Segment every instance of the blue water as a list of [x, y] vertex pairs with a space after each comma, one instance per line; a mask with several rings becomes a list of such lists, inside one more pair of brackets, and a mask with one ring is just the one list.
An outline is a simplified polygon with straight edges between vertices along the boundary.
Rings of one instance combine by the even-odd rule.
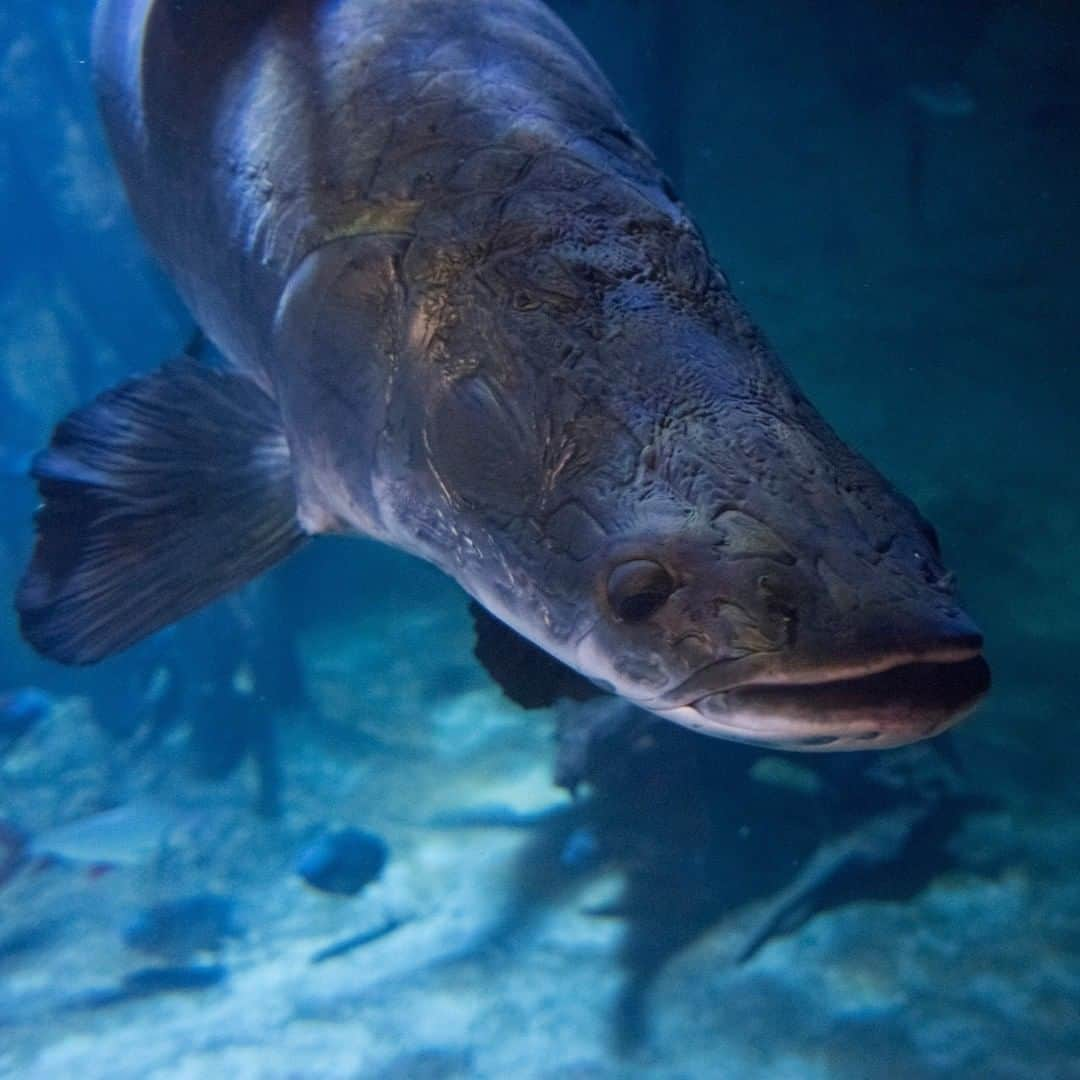
[[[890, 4], [842, 0], [567, 0], [554, 5], [598, 60], [707, 236], [712, 254], [820, 411], [934, 521], [966, 604], [984, 630], [995, 682], [991, 697], [930, 756], [766, 757], [632, 717], [606, 727], [591, 706], [526, 713], [507, 702], [476, 661], [465, 597], [433, 569], [367, 541], [320, 541], [242, 594], [95, 668], [65, 668], [39, 659], [21, 642], [10, 603], [0, 606], [0, 914], [0, 1076], [25, 1077], [612, 1077], [1080, 1077], [1080, 800], [1075, 779], [1080, 688], [1080, 420], [1076, 307], [1080, 284], [1080, 12], [1067, 1]], [[7, 0], [0, 18], [0, 594], [10, 597], [30, 550], [35, 497], [25, 465], [62, 415], [110, 385], [179, 353], [197, 329], [137, 235], [98, 126], [90, 79], [87, 4]], [[782, 898], [864, 825], [928, 786], [931, 808], [897, 852], [840, 873], [786, 911]], [[316, 890], [295, 872], [307, 851], [344, 827], [369, 831], [388, 845], [388, 863], [352, 895]], [[180, 948], [140, 952], [125, 929], [156, 905], [210, 894], [228, 899], [228, 932], [180, 934]], [[92, 837], [82, 858], [34, 848], [35, 837], [118, 806], [118, 839]], [[586, 765], [573, 757], [573, 736], [599, 724]], [[584, 771], [576, 803], [554, 780]], [[739, 957], [773, 913], [778, 918], [743, 962]], [[355, 937], [353, 946], [314, 964], [312, 956]]]

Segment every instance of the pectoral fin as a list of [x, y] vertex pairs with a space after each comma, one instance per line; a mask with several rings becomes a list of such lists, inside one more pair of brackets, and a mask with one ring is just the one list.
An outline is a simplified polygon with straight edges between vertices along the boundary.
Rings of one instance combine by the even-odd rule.
[[554, 704], [561, 699], [584, 701], [603, 695], [601, 691], [587, 679], [508, 627], [474, 600], [469, 604], [476, 632], [475, 655], [509, 699], [526, 709], [543, 708]]
[[42, 654], [65, 663], [91, 663], [119, 651], [255, 577], [299, 547], [306, 537], [297, 521], [289, 452], [274, 402], [250, 380], [185, 358], [114, 388], [63, 420], [31, 468], [44, 502], [36, 516], [37, 544], [15, 600], [24, 637]]

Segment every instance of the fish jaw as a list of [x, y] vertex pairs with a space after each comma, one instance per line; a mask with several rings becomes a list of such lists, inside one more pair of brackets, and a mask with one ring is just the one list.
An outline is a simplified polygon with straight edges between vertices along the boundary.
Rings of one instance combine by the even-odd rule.
[[943, 658], [897, 661], [888, 666], [871, 665], [861, 674], [850, 669], [824, 670], [799, 679], [749, 682], [706, 693], [684, 704], [669, 706], [647, 705], [654, 713], [690, 729], [713, 736], [780, 749], [803, 751], [881, 750], [937, 736], [968, 715], [990, 690], [990, 669], [980, 650], [974, 647]]

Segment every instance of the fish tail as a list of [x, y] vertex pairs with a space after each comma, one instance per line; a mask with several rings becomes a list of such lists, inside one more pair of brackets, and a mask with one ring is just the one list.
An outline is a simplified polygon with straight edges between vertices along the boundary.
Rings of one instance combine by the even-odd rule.
[[115, 387], [64, 419], [31, 467], [43, 501], [36, 517], [37, 542], [15, 600], [23, 636], [40, 653], [67, 664], [92, 663], [123, 649], [259, 575], [299, 547], [306, 537], [298, 522], [290, 455], [275, 402], [249, 379], [184, 358]]

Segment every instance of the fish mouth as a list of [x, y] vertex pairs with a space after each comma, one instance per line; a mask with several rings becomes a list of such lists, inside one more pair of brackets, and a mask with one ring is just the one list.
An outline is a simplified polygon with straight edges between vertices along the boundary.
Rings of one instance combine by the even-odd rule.
[[651, 708], [660, 715], [706, 734], [779, 748], [804, 751], [865, 750], [898, 746], [937, 735], [969, 713], [990, 689], [990, 667], [978, 649], [953, 649], [932, 657], [883, 659], [858, 669], [843, 666], [807, 673], [758, 679], [701, 694], [679, 706]]

